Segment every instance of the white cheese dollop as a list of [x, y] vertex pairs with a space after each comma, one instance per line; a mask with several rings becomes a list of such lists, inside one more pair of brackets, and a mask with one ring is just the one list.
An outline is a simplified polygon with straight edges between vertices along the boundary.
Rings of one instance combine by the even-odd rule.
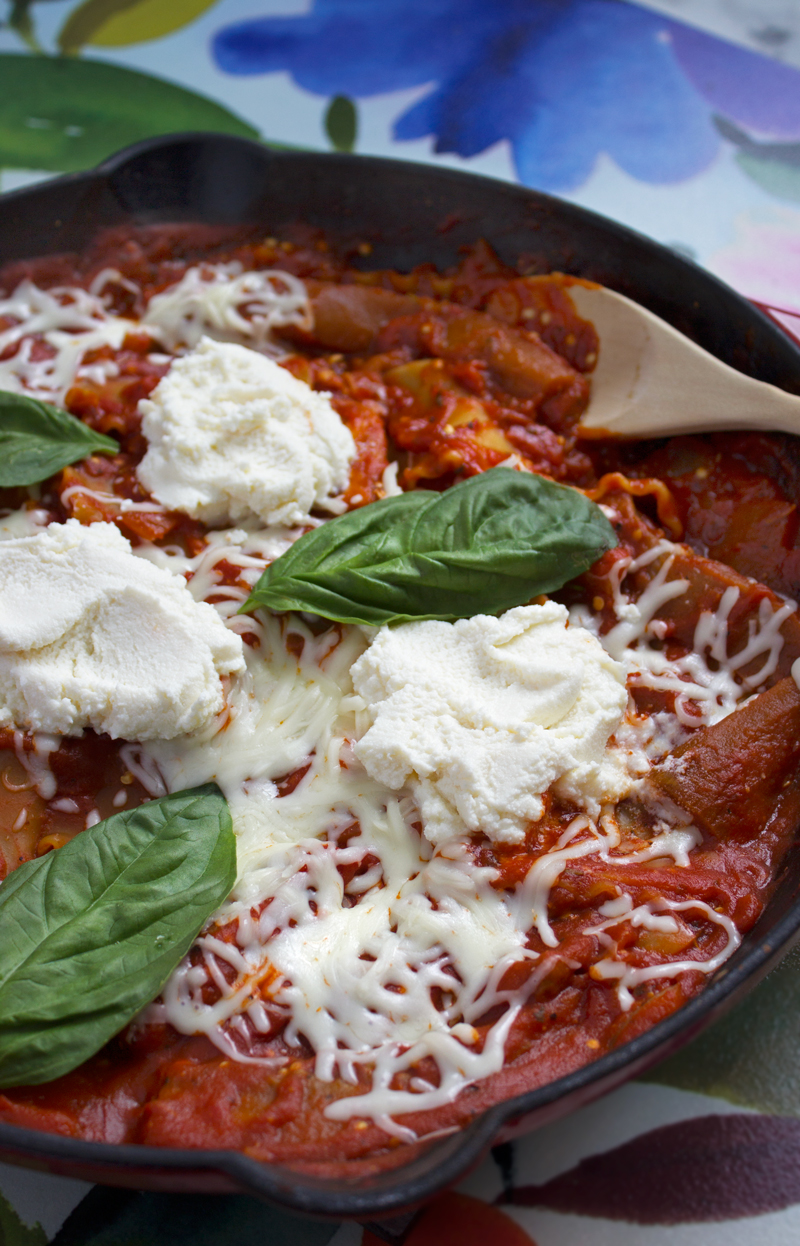
[[130, 544], [113, 524], [99, 523], [87, 527], [71, 519], [65, 524], [52, 524], [38, 534], [0, 542], [0, 723], [58, 734], [77, 734], [84, 726], [129, 740], [167, 739], [193, 731], [208, 723], [224, 704], [220, 676], [242, 670], [244, 663], [241, 637], [227, 629], [212, 606], [194, 600], [184, 579], [132, 554]]
[[279, 365], [258, 352], [236, 344], [216, 342], [205, 336], [196, 348], [174, 362], [149, 399], [140, 403], [148, 451], [136, 471], [141, 482], [161, 504], [212, 524], [233, 524], [256, 517], [265, 525], [308, 524], [313, 506], [331, 508], [331, 496], [342, 492], [349, 480], [349, 466], [355, 455], [355, 442], [325, 394], [316, 392]]
[[622, 754], [606, 745], [622, 720], [627, 700], [624, 670], [585, 628], [568, 626], [565, 606], [549, 603], [515, 608], [498, 618], [481, 615], [451, 623], [427, 620], [381, 630], [351, 670], [355, 691], [365, 700], [372, 723], [354, 750], [370, 775], [396, 790], [408, 782], [420, 807], [425, 835], [435, 845], [477, 830], [496, 841], [521, 842], [526, 824], [543, 816], [542, 794], [556, 782], [561, 792], [596, 816], [603, 801], [620, 799], [632, 784]]

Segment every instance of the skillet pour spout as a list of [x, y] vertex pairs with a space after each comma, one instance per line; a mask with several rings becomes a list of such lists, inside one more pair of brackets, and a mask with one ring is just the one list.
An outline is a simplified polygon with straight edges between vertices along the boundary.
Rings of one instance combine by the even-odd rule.
[[[795, 394], [800, 393], [800, 351], [769, 319], [709, 273], [644, 237], [579, 207], [519, 186], [448, 169], [374, 157], [275, 151], [248, 140], [213, 134], [187, 134], [155, 139], [124, 150], [92, 171], [60, 178], [0, 197], [0, 264], [86, 248], [100, 230], [129, 225], [192, 223], [209, 229], [252, 225], [280, 238], [299, 224], [322, 231], [332, 246], [354, 257], [369, 249], [361, 267], [407, 269], [425, 262], [442, 269], [457, 263], [461, 249], [485, 237], [505, 262], [536, 272], [560, 271], [605, 285], [643, 305], [732, 368]], [[751, 989], [800, 934], [800, 856], [795, 848], [787, 857], [765, 913], [732, 958], [711, 977], [705, 989], [665, 1021], [577, 1071], [531, 1091], [510, 1073], [506, 1101], [482, 1110], [478, 1093], [474, 1117], [465, 1129], [399, 1149], [384, 1164], [344, 1162], [319, 1169], [262, 1163], [242, 1153], [95, 1143], [0, 1123], [0, 1160], [112, 1185], [159, 1190], [248, 1193], [297, 1213], [337, 1218], [384, 1219], [410, 1211], [458, 1180], [481, 1159], [491, 1145], [537, 1127], [600, 1096], [672, 1053]]]

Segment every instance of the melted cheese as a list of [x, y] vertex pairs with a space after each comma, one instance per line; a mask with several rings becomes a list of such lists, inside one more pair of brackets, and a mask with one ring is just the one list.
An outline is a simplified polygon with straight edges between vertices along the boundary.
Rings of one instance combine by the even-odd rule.
[[[59, 405], [79, 374], [101, 382], [117, 373], [114, 361], [104, 361], [82, 370], [82, 359], [87, 352], [105, 346], [119, 349], [128, 333], [140, 330], [137, 322], [109, 314], [102, 300], [96, 295], [77, 287], [55, 288], [45, 291], [25, 279], [8, 298], [0, 298], [0, 316], [15, 322], [0, 332], [0, 390], [28, 393]], [[38, 339], [46, 345], [46, 354], [34, 349]]]
[[[760, 601], [758, 615], [752, 620], [747, 644], [735, 654], [728, 653], [728, 618], [740, 594], [734, 585], [726, 589], [715, 612], [703, 611], [696, 624], [692, 648], [686, 655], [671, 660], [657, 645], [666, 635], [665, 624], [655, 617], [665, 603], [683, 595], [690, 585], [686, 580], [669, 576], [680, 547], [664, 539], [636, 559], [620, 559], [614, 570], [614, 607], [618, 622], [608, 633], [600, 636], [597, 619], [585, 606], [574, 607], [570, 614], [571, 620], [592, 630], [608, 653], [627, 669], [631, 684], [675, 693], [675, 717], [665, 737], [654, 722], [651, 737], [662, 736], [650, 755], [662, 755], [681, 741], [680, 729], [716, 723], [731, 712], [745, 695], [758, 689], [776, 670], [783, 642], [780, 627], [798, 607], [791, 601], [774, 610], [767, 597]], [[626, 577], [660, 558], [664, 559], [656, 574], [635, 602], [621, 588]], [[756, 672], [738, 680], [737, 674], [758, 658], [764, 659]]]
[[26, 278], [8, 297], [0, 298], [0, 317], [12, 322], [0, 332], [0, 390], [28, 393], [59, 405], [76, 378], [84, 377], [100, 384], [119, 373], [113, 359], [82, 364], [86, 353], [108, 345], [118, 351], [128, 333], [148, 333], [153, 339], [154, 351], [159, 345], [174, 355], [197, 344], [204, 334], [221, 341], [246, 343], [275, 358], [287, 352], [273, 338], [273, 329], [293, 324], [305, 329], [311, 324], [306, 288], [298, 278], [278, 270], [244, 271], [239, 262], [190, 268], [179, 283], [151, 299], [141, 321], [117, 316], [109, 311], [103, 292], [112, 283], [139, 295], [139, 287], [111, 268], [100, 271], [87, 291], [80, 287], [59, 287], [43, 290]]
[[[207, 548], [191, 560], [175, 550], [142, 547], [141, 554], [184, 573], [197, 597], [227, 595], [215, 605], [230, 626], [256, 634], [259, 648], [246, 647], [247, 670], [231, 687], [227, 725], [178, 740], [150, 744], [125, 761], [156, 795], [214, 779], [229, 801], [238, 840], [239, 873], [233, 894], [199, 938], [200, 963], [183, 962], [147, 1016], [167, 1020], [182, 1033], [205, 1032], [231, 1059], [274, 1065], [281, 1058], [247, 1055], [250, 1036], [269, 1032], [275, 1013], [286, 1021], [285, 1038], [291, 1043], [303, 1036], [314, 1049], [316, 1075], [324, 1081], [339, 1077], [356, 1085], [360, 1065], [371, 1068], [371, 1088], [331, 1103], [325, 1113], [333, 1119], [370, 1116], [388, 1133], [407, 1140], [414, 1136], [397, 1116], [450, 1103], [469, 1084], [500, 1070], [509, 1031], [526, 999], [558, 957], [558, 941], [547, 914], [550, 890], [569, 861], [587, 858], [636, 862], [670, 857], [684, 867], [700, 837], [693, 827], [664, 825], [649, 845], [628, 856], [617, 855], [621, 835], [613, 817], [576, 817], [550, 852], [541, 856], [514, 892], [493, 889], [494, 871], [477, 865], [462, 835], [435, 845], [419, 832], [419, 811], [412, 792], [369, 777], [354, 748], [371, 724], [362, 697], [353, 694], [350, 669], [368, 645], [360, 628], [333, 628], [316, 637], [299, 617], [236, 616], [245, 590], [219, 588], [214, 567], [220, 557], [239, 565], [246, 583], [298, 533], [265, 529], [211, 533]], [[605, 956], [601, 974], [611, 974], [623, 1004], [635, 984], [630, 967]], [[439, 1069], [438, 1086], [414, 1075], [401, 1091], [393, 1080], [429, 1056]], [[500, 988], [506, 969], [520, 960], [533, 963], [527, 983], [514, 990]], [[275, 780], [306, 765], [306, 773], [290, 794], [279, 797]], [[481, 1043], [474, 1022], [495, 1007], [500, 1016]], [[526, 946], [532, 924], [552, 951], [540, 958]], [[239, 922], [236, 943], [221, 942], [214, 931], [232, 921]], [[286, 647], [287, 632], [304, 643], [300, 660]], [[340, 870], [354, 865], [361, 871], [345, 886]], [[683, 972], [683, 962], [663, 966], [663, 978]], [[214, 1003], [207, 1003], [209, 983], [217, 987]]]
[[311, 327], [311, 316], [305, 286], [297, 277], [279, 270], [244, 271], [240, 262], [189, 268], [178, 284], [151, 298], [141, 324], [155, 332], [167, 349], [174, 352], [180, 348], [194, 348], [204, 335], [225, 342], [242, 342], [275, 357], [286, 354], [286, 349], [274, 341], [274, 328], [292, 325], [307, 329]]
[[[409, 1140], [414, 1135], [397, 1117], [449, 1103], [469, 1084], [501, 1070], [509, 1031], [530, 993], [559, 957], [558, 940], [548, 917], [550, 891], [569, 862], [584, 858], [633, 863], [670, 857], [683, 868], [700, 839], [694, 827], [665, 823], [647, 846], [626, 856], [619, 855], [620, 831], [612, 816], [579, 815], [511, 893], [493, 889], [494, 871], [477, 865], [463, 835], [435, 845], [419, 832], [418, 805], [409, 788], [392, 788], [364, 771], [355, 747], [371, 725], [362, 698], [353, 694], [350, 670], [368, 646], [365, 634], [357, 627], [332, 628], [316, 636], [300, 617], [238, 616], [246, 587], [219, 585], [219, 561], [238, 565], [245, 586], [299, 535], [299, 530], [252, 528], [209, 533], [207, 547], [190, 559], [176, 547], [139, 546], [137, 556], [188, 578], [189, 591], [198, 602], [210, 598], [228, 627], [256, 638], [259, 647], [245, 646], [246, 670], [232, 681], [223, 725], [215, 721], [187, 738], [123, 746], [122, 761], [154, 797], [214, 779], [229, 801], [238, 843], [238, 876], [233, 892], [197, 940], [200, 963], [184, 960], [147, 1016], [167, 1020], [182, 1033], [204, 1032], [232, 1059], [275, 1065], [276, 1059], [247, 1054], [251, 1036], [269, 1032], [274, 1014], [284, 1019], [286, 1039], [310, 1041], [319, 1079], [341, 1078], [356, 1086], [362, 1065], [372, 1070], [369, 1089], [331, 1103], [325, 1112], [333, 1119], [370, 1116], [388, 1133]], [[682, 906], [665, 900], [639, 906], [624, 896], [602, 908], [595, 933], [604, 953], [591, 972], [613, 985], [625, 1010], [638, 983], [694, 971], [710, 973], [734, 951], [739, 938], [731, 922], [700, 904], [685, 904], [726, 931], [725, 947], [711, 957], [637, 969], [616, 953], [614, 930], [624, 919], [650, 930], [671, 931]], [[43, 795], [52, 794], [46, 756], [59, 740], [39, 735], [35, 753], [19, 753]], [[427, 1058], [436, 1062], [438, 1085], [414, 1075], [401, 1090], [394, 1079]], [[532, 964], [526, 984], [513, 990], [500, 987], [506, 970], [518, 961]], [[280, 797], [275, 781], [303, 766], [307, 771], [291, 793]], [[527, 933], [533, 925], [549, 952], [539, 957], [527, 947]], [[492, 1008], [500, 1014], [481, 1042], [475, 1023]], [[238, 923], [235, 944], [218, 939], [217, 930], [231, 921]], [[638, 718], [627, 715], [630, 732], [648, 735]], [[360, 871], [345, 886], [341, 869], [354, 866]], [[208, 985], [216, 986], [216, 999], [208, 1003]], [[635, 651], [641, 635], [624, 646]]]
[[[210, 967], [221, 948], [204, 943], [207, 971], [201, 975], [185, 961], [164, 991], [164, 1016], [182, 1032], [205, 1031], [228, 1052], [236, 1053], [229, 1023], [245, 1013], [258, 1029], [258, 983], [271, 981], [271, 1003], [289, 1014], [288, 1040], [303, 1033], [315, 1049], [317, 1076], [329, 1081], [337, 1074], [355, 1083], [357, 1063], [374, 1065], [372, 1091], [332, 1106], [331, 1115], [377, 1115], [394, 1132], [388, 1113], [407, 1110], [405, 1097], [389, 1087], [396, 1073], [427, 1054], [435, 1054], [444, 1079], [437, 1089], [409, 1092], [415, 1107], [434, 1106], [454, 1096], [466, 1083], [501, 1068], [503, 1045], [499, 1036], [512, 1022], [506, 1013], [499, 1033], [478, 1053], [450, 1032], [455, 1025], [469, 1028], [497, 993], [497, 982], [510, 963], [532, 956], [504, 898], [490, 887], [493, 871], [476, 867], [460, 842], [434, 852], [413, 826], [417, 815], [413, 801], [368, 777], [348, 747], [359, 730], [348, 670], [366, 642], [356, 627], [315, 637], [295, 618], [290, 627], [306, 642], [300, 663], [287, 652], [277, 620], [264, 618], [258, 623], [262, 648], [270, 660], [250, 654], [247, 673], [230, 692], [230, 720], [224, 731], [147, 747], [171, 791], [211, 779], [219, 783], [229, 802], [238, 838], [239, 876], [230, 901], [215, 917], [219, 924], [239, 919], [238, 947], [224, 954], [237, 973], [230, 984]], [[309, 769], [292, 794], [277, 798], [274, 780], [310, 759]], [[338, 866], [360, 863], [369, 853], [378, 863], [345, 888]], [[209, 974], [222, 993], [214, 1005], [203, 1003], [202, 991]], [[432, 988], [448, 989], [453, 999], [443, 1010], [434, 1007]], [[360, 831], [341, 848], [336, 839], [356, 818]]]
[[27, 773], [30, 783], [44, 800], [50, 800], [56, 795], [57, 783], [49, 764], [49, 755], [58, 748], [61, 742], [61, 736], [38, 731], [33, 739], [33, 748], [29, 750], [24, 747], [23, 733], [15, 729], [14, 736], [15, 751], [18, 759]]
[[[177, 740], [123, 745], [121, 759], [153, 797], [214, 779], [229, 801], [238, 843], [238, 876], [231, 896], [196, 940], [199, 963], [183, 961], [148, 1014], [169, 1020], [181, 1033], [205, 1032], [231, 1059], [270, 1063], [245, 1053], [251, 1035], [269, 1033], [275, 1011], [284, 1019], [289, 1043], [303, 1036], [314, 1048], [317, 1076], [357, 1083], [360, 1065], [372, 1069], [370, 1089], [328, 1105], [332, 1120], [371, 1115], [390, 1135], [415, 1137], [393, 1117], [450, 1103], [468, 1085], [501, 1069], [508, 1034], [525, 1001], [559, 958], [558, 940], [548, 915], [550, 891], [569, 862], [590, 858], [631, 864], [669, 857], [685, 868], [700, 837], [694, 828], [665, 820], [648, 846], [619, 856], [620, 831], [613, 817], [593, 807], [574, 819], [551, 850], [542, 854], [513, 893], [493, 889], [494, 871], [477, 865], [461, 824], [433, 837], [420, 834], [419, 791], [366, 772], [357, 751], [372, 722], [361, 697], [354, 695], [350, 671], [368, 644], [359, 628], [334, 628], [317, 635], [299, 618], [244, 617], [236, 612], [264, 566], [300, 536], [300, 528], [264, 527], [252, 515], [240, 528], [210, 533], [204, 550], [190, 559], [179, 548], [142, 545], [134, 552], [163, 570], [184, 575], [195, 602], [210, 600], [229, 629], [258, 642], [245, 647], [246, 669], [232, 681], [224, 716]], [[138, 293], [139, 289], [111, 269], [100, 273], [89, 290], [42, 290], [25, 281], [0, 306], [11, 326], [0, 332], [0, 386], [59, 401], [79, 374], [101, 382], [117, 370], [113, 362], [83, 365], [85, 352], [107, 344], [118, 349], [129, 330], [149, 331], [155, 347], [181, 354], [205, 336], [278, 354], [272, 331], [281, 325], [309, 323], [303, 283], [281, 272], [246, 273], [233, 264], [190, 269], [176, 286], [152, 298], [141, 324], [109, 313], [102, 293], [111, 282]], [[618, 623], [600, 643], [633, 681], [676, 692], [676, 715], [641, 716], [619, 704], [611, 742], [630, 773], [640, 773], [688, 727], [724, 716], [744, 693], [734, 676], [749, 662], [763, 655], [761, 670], [744, 683], [744, 692], [758, 686], [775, 668], [781, 644], [779, 627], [793, 607], [773, 611], [765, 601], [745, 651], [729, 656], [726, 625], [737, 591], [728, 589], [717, 611], [698, 620], [693, 654], [670, 663], [652, 642], [661, 638], [658, 608], [688, 587], [669, 576], [676, 547], [665, 543], [619, 568], [615, 594]], [[596, 977], [614, 983], [623, 1009], [630, 1006], [637, 983], [691, 971], [712, 972], [737, 946], [738, 934], [730, 921], [700, 902], [653, 901], [638, 907], [626, 894], [600, 908], [601, 923], [589, 929], [607, 954], [592, 967]], [[726, 931], [726, 946], [713, 957], [635, 969], [618, 953], [613, 931], [622, 922], [670, 934], [686, 908]], [[17, 732], [17, 755], [44, 799], [56, 794], [48, 759], [59, 737], [39, 732], [29, 752]], [[663, 555], [663, 563], [650, 586], [635, 604], [622, 589], [624, 576]], [[0, 519], [0, 539], [36, 532], [40, 512], [30, 510]], [[393, 1080], [427, 1057], [437, 1064], [438, 1086], [416, 1074], [401, 1091]], [[514, 990], [500, 987], [507, 968], [530, 961], [528, 982]], [[218, 564], [223, 560], [240, 568], [241, 585], [221, 586]], [[278, 779], [305, 766], [305, 773], [292, 792], [279, 796]], [[548, 951], [541, 957], [527, 948], [527, 933], [534, 926]], [[491, 1009], [500, 1014], [481, 1042], [475, 1023]], [[594, 616], [575, 610], [571, 622], [597, 632]], [[161, 510], [160, 505], [117, 499], [120, 509]], [[395, 465], [383, 475], [386, 494], [397, 492]], [[230, 921], [238, 923], [235, 944], [217, 937]]]
[[599, 935], [627, 921], [635, 928], [640, 927], [648, 930], [671, 933], [680, 929], [673, 913], [692, 911], [702, 913], [709, 922], [722, 928], [726, 934], [726, 945], [716, 954], [706, 959], [672, 961], [654, 966], [636, 967], [614, 955], [617, 950], [616, 941], [604, 939], [612, 954], [594, 963], [591, 968], [591, 977], [601, 981], [616, 981], [618, 998], [623, 1011], [629, 1011], [635, 1000], [630, 990], [645, 981], [672, 978], [683, 972], [713, 973], [731, 956], [741, 943], [741, 937], [733, 922], [725, 915], [717, 912], [704, 902], [697, 900], [678, 902], [663, 899], [634, 907], [631, 897], [625, 893], [619, 899], [608, 902], [600, 907], [599, 912], [608, 919], [597, 925], [585, 928], [584, 933]]

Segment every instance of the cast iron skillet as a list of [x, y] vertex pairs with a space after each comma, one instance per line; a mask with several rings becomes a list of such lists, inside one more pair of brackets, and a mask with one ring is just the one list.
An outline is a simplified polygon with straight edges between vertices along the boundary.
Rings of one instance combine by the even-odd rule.
[[[750, 375], [800, 394], [800, 350], [753, 306], [699, 267], [626, 228], [573, 205], [518, 186], [452, 170], [372, 157], [271, 151], [253, 142], [221, 135], [193, 134], [154, 139], [127, 149], [90, 172], [69, 176], [0, 197], [0, 262], [83, 248], [99, 229], [126, 223], [203, 222], [214, 224], [256, 223], [280, 237], [283, 227], [302, 220], [344, 244], [368, 241], [373, 247], [365, 266], [406, 269], [425, 260], [444, 268], [457, 260], [460, 247], [485, 236], [507, 262], [525, 255], [538, 271], [561, 270], [605, 283], [652, 309], [722, 360]], [[174, 1191], [247, 1192], [299, 1213], [363, 1219], [392, 1216], [414, 1207], [461, 1177], [492, 1145], [568, 1112], [633, 1077], [686, 1042], [749, 990], [800, 934], [800, 854], [794, 849], [784, 864], [767, 911], [735, 955], [710, 980], [704, 991], [665, 1021], [611, 1053], [561, 1079], [489, 1109], [459, 1133], [437, 1140], [405, 1165], [362, 1179], [321, 1180], [229, 1151], [179, 1150], [88, 1142], [0, 1124], [0, 1158], [54, 1173], [122, 1186]]]

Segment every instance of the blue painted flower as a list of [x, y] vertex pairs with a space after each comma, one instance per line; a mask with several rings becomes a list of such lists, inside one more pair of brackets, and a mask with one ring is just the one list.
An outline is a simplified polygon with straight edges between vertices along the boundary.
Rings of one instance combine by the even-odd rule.
[[221, 68], [236, 75], [289, 71], [298, 85], [316, 94], [362, 97], [427, 85], [432, 88], [395, 122], [394, 135], [400, 141], [434, 136], [436, 151], [470, 157], [507, 138], [522, 182], [550, 190], [572, 190], [588, 178], [600, 153], [605, 151], [630, 175], [646, 182], [675, 182], [701, 172], [716, 155], [721, 140], [712, 118], [715, 112], [771, 138], [800, 138], [800, 72], [621, 0], [317, 0], [307, 16], [254, 18], [222, 29], [214, 39], [214, 55]]

